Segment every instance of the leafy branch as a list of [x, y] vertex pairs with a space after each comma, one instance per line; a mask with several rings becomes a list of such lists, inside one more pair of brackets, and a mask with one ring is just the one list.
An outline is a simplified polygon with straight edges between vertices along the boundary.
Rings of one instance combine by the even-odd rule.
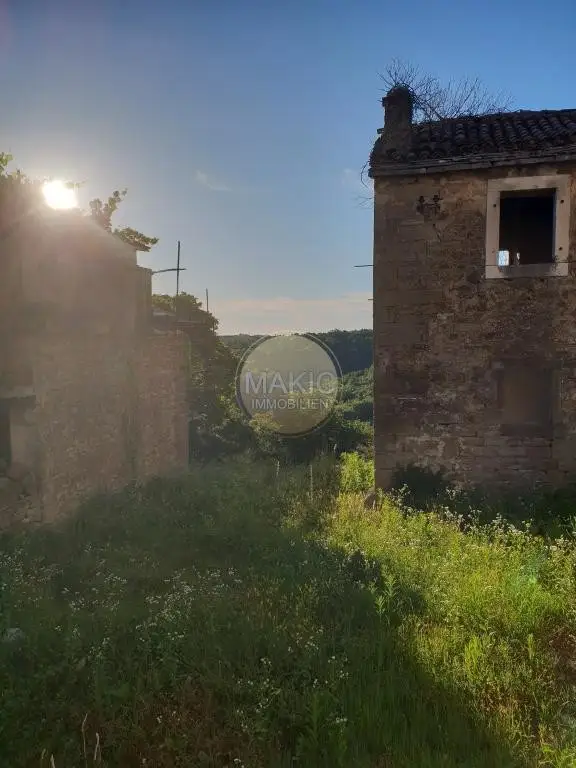
[[144, 251], [148, 252], [158, 242], [158, 238], [150, 237], [130, 227], [116, 228], [112, 229], [112, 217], [117, 210], [127, 194], [127, 189], [114, 191], [105, 202], [98, 198], [91, 200], [89, 204], [91, 218], [104, 228], [128, 244], [134, 247], [139, 251]]

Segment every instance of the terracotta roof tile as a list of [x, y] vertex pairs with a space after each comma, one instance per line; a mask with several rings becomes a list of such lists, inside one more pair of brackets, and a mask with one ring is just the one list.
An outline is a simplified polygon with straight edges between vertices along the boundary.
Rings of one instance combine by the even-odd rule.
[[576, 109], [560, 110], [524, 111], [458, 118], [413, 125], [411, 145], [401, 153], [393, 147], [385, 147], [383, 134], [376, 140], [370, 159], [371, 172], [398, 164], [417, 164], [424, 160], [470, 159], [470, 161], [489, 155], [498, 155], [559, 150], [572, 145], [576, 153]]

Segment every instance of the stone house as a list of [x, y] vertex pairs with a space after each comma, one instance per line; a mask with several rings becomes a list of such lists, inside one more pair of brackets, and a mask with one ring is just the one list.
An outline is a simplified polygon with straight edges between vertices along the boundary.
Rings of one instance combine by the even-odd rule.
[[370, 156], [370, 175], [374, 182], [374, 296], [375, 454], [377, 485], [386, 486], [396, 468], [412, 464], [445, 470], [452, 479], [466, 483], [489, 485], [562, 484], [576, 474], [576, 110], [522, 111], [413, 124], [413, 100], [407, 88], [393, 88], [383, 100], [385, 119]]
[[153, 329], [151, 319], [151, 271], [138, 266], [136, 251], [79, 213], [51, 211], [47, 208], [30, 211], [18, 224], [4, 231], [0, 243], [0, 524], [25, 516], [47, 521], [69, 512], [85, 497], [96, 492], [117, 489], [133, 482], [187, 468], [188, 414], [186, 392], [188, 339], [178, 332], [159, 333]]

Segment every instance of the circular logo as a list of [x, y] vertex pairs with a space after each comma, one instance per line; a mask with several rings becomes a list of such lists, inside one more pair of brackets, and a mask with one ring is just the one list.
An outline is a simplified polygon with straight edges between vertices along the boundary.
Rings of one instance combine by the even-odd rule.
[[262, 338], [246, 351], [239, 365], [236, 376], [236, 391], [239, 405], [250, 418], [265, 421], [270, 429], [284, 436], [299, 436], [310, 432], [323, 424], [330, 416], [339, 398], [341, 383], [341, 370], [335, 356], [327, 346], [311, 335], [290, 334]]

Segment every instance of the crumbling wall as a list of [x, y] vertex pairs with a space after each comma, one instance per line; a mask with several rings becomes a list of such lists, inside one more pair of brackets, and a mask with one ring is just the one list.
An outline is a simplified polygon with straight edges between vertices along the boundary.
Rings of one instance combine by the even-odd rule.
[[88, 337], [71, 335], [67, 338], [46, 335], [37, 338], [33, 348], [35, 401], [20, 414], [19, 401], [13, 400], [13, 462], [34, 477], [33, 495], [42, 520], [51, 520], [66, 514], [77, 506], [80, 501], [94, 493], [119, 489], [132, 482], [144, 481], [151, 477], [185, 470], [188, 462], [187, 436], [186, 365], [188, 340], [182, 335], [119, 337], [105, 335]]
[[88, 494], [122, 487], [133, 479], [126, 449], [129, 415], [133, 407], [134, 395], [131, 391], [129, 375], [132, 353], [128, 345], [120, 345], [115, 337], [63, 338], [44, 336], [38, 340], [34, 355], [34, 387], [36, 398], [34, 421], [41, 455], [39, 462], [39, 491], [47, 520], [66, 512]]
[[185, 334], [148, 336], [141, 348], [135, 371], [138, 393], [137, 421], [138, 425], [136, 473], [139, 480], [144, 480], [155, 475], [168, 474], [186, 469], [188, 465], [188, 412], [187, 389], [189, 356], [188, 349], [189, 342]]
[[23, 299], [23, 282], [21, 265], [18, 252], [7, 247], [5, 243], [0, 243], [0, 397], [5, 396], [6, 392], [17, 387], [25, 386], [31, 384], [31, 373], [26, 356], [22, 354], [22, 349], [25, 343], [25, 336], [28, 314], [25, 309]]
[[53, 223], [50, 227], [37, 225], [37, 229], [26, 230], [12, 245], [21, 261], [23, 293], [27, 313], [31, 316], [32, 330], [43, 332], [50, 331], [65, 336], [69, 333], [128, 335], [136, 330], [138, 294], [140, 287], [140, 270], [130, 258], [131, 250], [115, 238], [94, 225], [77, 233], [71, 225]]
[[[574, 265], [576, 240], [575, 177], [571, 170], [533, 166], [529, 169], [382, 179], [375, 181], [374, 268], [375, 436], [377, 484], [385, 487], [396, 467], [414, 463], [436, 469], [444, 467], [454, 479], [476, 483], [506, 483], [548, 481], [559, 485], [576, 471], [576, 280]], [[485, 231], [487, 178], [509, 175], [547, 175], [572, 172], [570, 271], [569, 277], [485, 279]], [[549, 434], [503, 434], [497, 382], [502, 368], [509, 357], [535, 367], [550, 366], [556, 371], [553, 425]]]
[[151, 327], [151, 271], [137, 267], [136, 251], [84, 217], [44, 211], [30, 217], [1, 241], [0, 284], [0, 525], [31, 508], [46, 521], [68, 513], [84, 498], [99, 491], [112, 491], [133, 482], [187, 468], [188, 409], [186, 396], [188, 341], [185, 336], [173, 334], [154, 336]]

